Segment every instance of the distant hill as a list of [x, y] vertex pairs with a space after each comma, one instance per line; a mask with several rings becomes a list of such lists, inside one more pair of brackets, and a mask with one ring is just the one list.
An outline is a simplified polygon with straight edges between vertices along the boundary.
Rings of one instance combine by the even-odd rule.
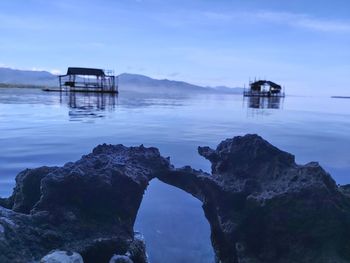
[[154, 79], [146, 76], [135, 74], [124, 73], [119, 76], [119, 91], [129, 91], [147, 93], [165, 93], [169, 94], [200, 93], [221, 93], [239, 94], [243, 92], [242, 88], [215, 87], [204, 87], [187, 83], [188, 82], [170, 80], [166, 79], [160, 80]]
[[36, 71], [22, 70], [18, 70], [7, 68], [0, 68], [0, 83], [5, 84], [15, 84], [32, 85], [55, 86], [57, 86], [57, 77], [54, 75], [46, 71]]
[[[237, 94], [242, 93], [243, 89], [241, 88], [215, 87], [204, 87], [195, 85], [180, 81], [166, 80], [168, 79], [161, 80], [153, 79], [149, 77], [135, 74], [124, 73], [119, 76], [119, 88], [120, 92], [128, 91], [141, 93], [181, 94], [204, 93]], [[57, 87], [58, 83], [57, 76], [45, 71], [38, 71], [18, 70], [7, 68], [0, 68], [0, 84], [20, 85], [49, 86]]]
[[226, 93], [233, 94], [231, 93], [238, 94], [236, 93], [242, 94], [244, 90], [244, 88], [238, 88], [240, 87], [232, 88], [224, 86], [217, 86], [215, 87], [211, 87], [211, 89], [213, 89], [217, 92], [222, 93]]

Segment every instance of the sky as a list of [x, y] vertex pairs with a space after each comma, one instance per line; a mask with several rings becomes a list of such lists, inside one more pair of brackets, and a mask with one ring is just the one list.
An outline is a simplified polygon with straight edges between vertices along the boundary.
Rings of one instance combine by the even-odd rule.
[[44, 70], [56, 73], [63, 73], [70, 66], [94, 67], [114, 70], [118, 74], [125, 72], [145, 75], [156, 78], [180, 80], [205, 86], [216, 86], [223, 85], [231, 87], [241, 86], [256, 78], [269, 79], [285, 86], [287, 92], [294, 94], [331, 93], [335, 95], [350, 95], [350, 0], [320, 0], [316, 1], [300, 0], [283, 1], [279, 0], [167, 0], [60, 0], [0, 0], [0, 66], [21, 69]]

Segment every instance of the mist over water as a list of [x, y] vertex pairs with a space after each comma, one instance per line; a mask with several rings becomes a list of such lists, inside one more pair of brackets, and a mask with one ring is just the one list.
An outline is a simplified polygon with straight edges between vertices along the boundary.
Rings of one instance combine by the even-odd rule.
[[[210, 171], [210, 164], [197, 154], [197, 147], [206, 145], [214, 147], [223, 139], [248, 133], [257, 133], [278, 147], [294, 154], [298, 163], [317, 161], [341, 184], [350, 183], [350, 110], [350, 100], [315, 97], [287, 97], [283, 99], [251, 98], [243, 99], [241, 95], [199, 95], [183, 96], [149, 95], [123, 92], [117, 97], [104, 94], [72, 94], [46, 93], [36, 89], [5, 89], [0, 89], [0, 196], [4, 197], [11, 194], [17, 173], [24, 169], [47, 165], [62, 165], [67, 162], [79, 159], [81, 155], [89, 153], [99, 143], [154, 146], [159, 148], [163, 156], [170, 156], [173, 164], [179, 166], [190, 165], [195, 168]], [[140, 209], [135, 228], [144, 234], [150, 259], [152, 263], [165, 262], [172, 263], [179, 262], [207, 263], [215, 261], [210, 242], [210, 230], [199, 202], [186, 193], [155, 180], [151, 182]]]

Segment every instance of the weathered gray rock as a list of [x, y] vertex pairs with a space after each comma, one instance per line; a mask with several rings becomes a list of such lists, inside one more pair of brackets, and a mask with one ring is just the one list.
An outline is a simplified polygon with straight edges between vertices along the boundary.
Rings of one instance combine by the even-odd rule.
[[[251, 262], [350, 262], [350, 202], [338, 188], [331, 176], [327, 173], [316, 163], [311, 163], [304, 165], [297, 165], [294, 160], [294, 156], [278, 149], [256, 135], [248, 135], [225, 140], [214, 150], [207, 148], [199, 148], [199, 153], [211, 161], [213, 178], [220, 187], [212, 183], [211, 190], [190, 192], [201, 200], [207, 217], [212, 229], [212, 238], [214, 247], [219, 259], [224, 263]], [[203, 180], [197, 175], [199, 183]], [[206, 188], [211, 184], [206, 183]]]
[[137, 232], [135, 232], [134, 239], [132, 243], [130, 245], [127, 252], [126, 251], [126, 256], [134, 263], [139, 263], [148, 262], [148, 258], [146, 250], [146, 246], [143, 235], [141, 233]]
[[316, 163], [301, 165], [295, 163], [294, 156], [278, 149], [256, 135], [248, 135], [222, 141], [215, 150], [208, 147], [199, 147], [199, 153], [212, 162], [212, 175], [187, 167], [176, 169], [170, 165], [169, 160], [160, 156], [159, 151], [154, 148], [101, 145], [75, 163], [69, 163], [62, 167], [45, 167], [24, 171], [17, 176], [15, 192], [9, 199], [0, 199], [0, 239], [0, 263], [17, 263], [37, 261], [53, 250], [74, 251], [82, 255], [85, 263], [106, 263], [112, 260], [127, 260], [134, 263], [144, 263], [148, 261], [143, 240], [133, 233], [133, 225], [145, 190], [150, 180], [156, 177], [164, 182], [177, 187], [191, 194], [202, 202], [205, 215], [211, 226], [211, 238], [218, 262], [225, 263], [304, 263], [308, 262], [329, 263], [350, 262], [350, 198], [348, 186], [339, 187], [330, 176]]
[[16, 178], [16, 186], [14, 190], [13, 194], [9, 202], [11, 206], [14, 211], [28, 214], [33, 207], [39, 200], [41, 196], [41, 192], [40, 188], [41, 184], [41, 180], [48, 174], [52, 172], [58, 168], [56, 167], [42, 167], [35, 169], [27, 169], [18, 174]]
[[40, 263], [84, 263], [83, 259], [80, 254], [74, 252], [64, 251], [54, 251], [44, 257], [40, 260]]
[[114, 255], [109, 262], [110, 263], [133, 263], [133, 262], [128, 256], [122, 255]]
[[6, 208], [10, 209], [11, 207], [12, 209], [13, 203], [11, 196], [10, 198], [0, 198], [0, 206]]
[[342, 193], [347, 196], [350, 197], [350, 184], [342, 186], [339, 187], [341, 188], [339, 188]]
[[190, 167], [175, 169], [158, 177], [162, 181], [182, 189], [202, 201], [205, 214], [211, 226], [211, 238], [218, 262], [228, 263], [257, 262], [291, 263], [316, 262], [328, 263], [339, 262], [350, 262], [350, 200], [346, 194], [349, 188], [338, 188], [331, 176], [322, 169], [317, 162], [304, 165], [297, 165], [294, 160], [294, 156], [278, 149], [256, 135], [247, 135], [225, 140], [219, 144], [216, 150], [205, 147], [198, 147], [199, 153], [212, 162], [212, 175], [194, 170]]
[[114, 253], [123, 255], [129, 251], [133, 251], [134, 263], [145, 263], [146, 255], [141, 256], [145, 249], [138, 239], [134, 237], [133, 226], [144, 192], [150, 179], [157, 175], [168, 171], [170, 166], [168, 160], [160, 156], [159, 152], [156, 148], [114, 146], [110, 145], [100, 145], [94, 149], [92, 153], [83, 157], [75, 163], [68, 163], [64, 166], [51, 168], [45, 167], [24, 171], [17, 176], [17, 184], [13, 194], [5, 203], [12, 204], [12, 210], [0, 208], [0, 223], [4, 228], [4, 239], [0, 241], [0, 251], [7, 251], [0, 254], [0, 262], [5, 263], [27, 262], [38, 260], [51, 251], [57, 249], [62, 250], [75, 251], [81, 254], [85, 263], [108, 262]]
[[5, 234], [5, 230], [4, 226], [0, 224], [0, 238], [3, 238], [4, 232]]

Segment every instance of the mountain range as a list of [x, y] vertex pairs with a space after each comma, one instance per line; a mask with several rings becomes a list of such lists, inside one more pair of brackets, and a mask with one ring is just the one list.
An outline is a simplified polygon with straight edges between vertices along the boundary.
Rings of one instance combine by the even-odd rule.
[[[205, 87], [191, 84], [186, 82], [164, 79], [160, 80], [137, 74], [124, 73], [118, 76], [118, 84], [120, 92], [128, 91], [140, 93], [164, 93], [168, 94], [199, 93], [237, 94], [242, 93], [243, 89], [241, 88], [231, 88], [222, 86], [214, 87]], [[58, 83], [57, 77], [58, 76], [46, 71], [40, 71], [20, 70], [8, 68], [0, 68], [0, 84], [4, 84], [13, 86], [18, 85], [25, 85], [57, 87]]]

